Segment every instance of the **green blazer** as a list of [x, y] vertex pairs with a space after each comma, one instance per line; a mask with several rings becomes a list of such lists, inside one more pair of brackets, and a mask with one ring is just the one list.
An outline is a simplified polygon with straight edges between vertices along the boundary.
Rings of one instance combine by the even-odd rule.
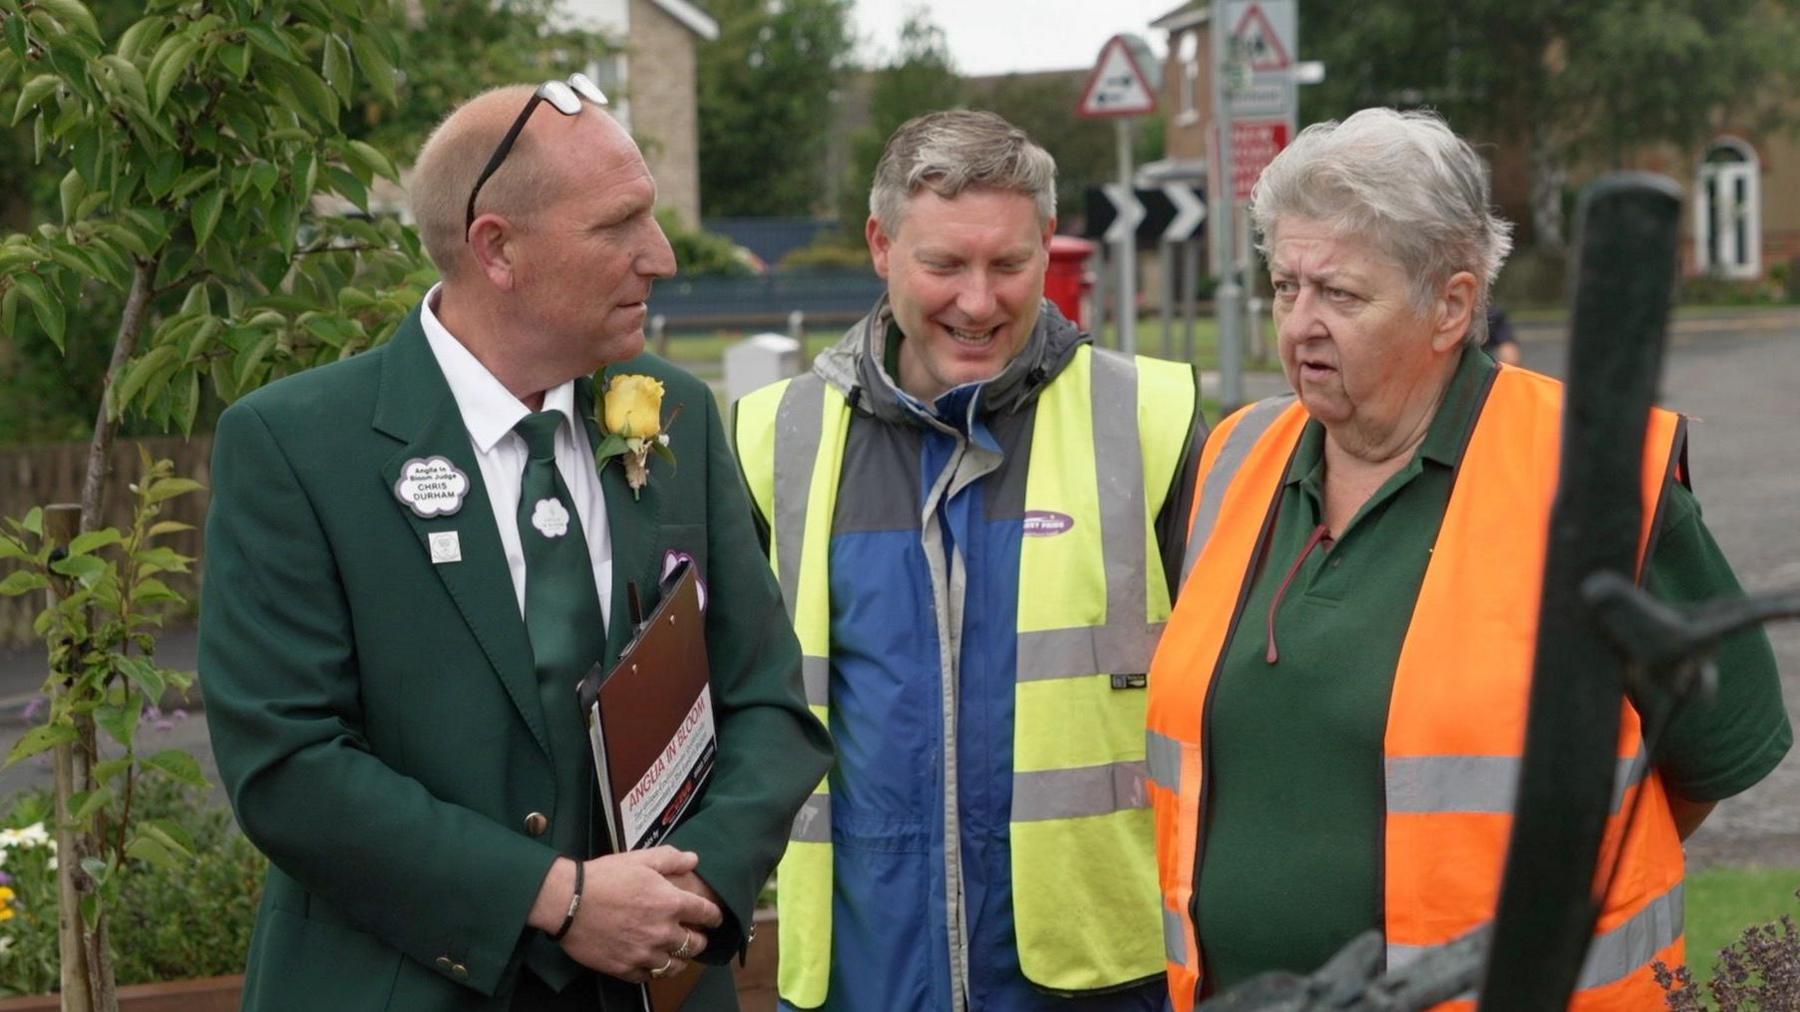
[[[198, 665], [218, 770], [245, 833], [272, 861], [249, 959], [245, 1009], [412, 1010], [507, 1009], [526, 946], [546, 944], [524, 921], [556, 852], [525, 825], [532, 812], [555, 820], [574, 805], [557, 793], [529, 644], [472, 444], [415, 312], [385, 347], [269, 385], [225, 411], [216, 432]], [[654, 589], [667, 551], [693, 555], [709, 590], [706, 622], [720, 753], [708, 792], [669, 842], [700, 854], [699, 873], [725, 901], [727, 924], [708, 939], [711, 968], [689, 1008], [736, 1008], [726, 961], [742, 951], [754, 901], [784, 848], [793, 816], [829, 766], [829, 740], [804, 705], [797, 645], [763, 554], [712, 392], [692, 376], [648, 354], [608, 370], [653, 375], [666, 385], [665, 411], [684, 408], [669, 434], [679, 467], [652, 458], [650, 482], [635, 501], [616, 463], [602, 471], [614, 561], [607, 657], [615, 659], [628, 635], [627, 582]], [[395, 496], [396, 479], [409, 458], [446, 456], [471, 483], [457, 513], [422, 519]], [[426, 536], [456, 530], [462, 560], [433, 565]], [[593, 382], [578, 381], [577, 409], [591, 420]]]

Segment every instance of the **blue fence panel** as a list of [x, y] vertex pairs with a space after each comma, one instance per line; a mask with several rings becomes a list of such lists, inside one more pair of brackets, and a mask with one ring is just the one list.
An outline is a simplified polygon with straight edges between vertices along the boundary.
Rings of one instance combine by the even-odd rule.
[[725, 329], [784, 328], [790, 312], [803, 311], [809, 323], [840, 325], [856, 321], [869, 311], [885, 289], [885, 282], [868, 270], [845, 271], [796, 271], [749, 277], [680, 277], [656, 283], [649, 304], [651, 313], [664, 316], [671, 330], [702, 328]]
[[705, 230], [723, 235], [738, 245], [747, 248], [772, 267], [793, 250], [810, 245], [821, 234], [839, 228], [836, 219], [797, 217], [759, 217], [755, 218], [709, 218], [702, 221]]

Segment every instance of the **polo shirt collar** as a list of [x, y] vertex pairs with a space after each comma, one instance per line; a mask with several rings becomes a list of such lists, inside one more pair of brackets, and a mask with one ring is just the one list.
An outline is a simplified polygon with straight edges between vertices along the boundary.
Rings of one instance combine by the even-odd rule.
[[[1424, 460], [1453, 470], [1460, 461], [1485, 391], [1499, 367], [1488, 355], [1471, 345], [1465, 345], [1441, 403], [1415, 456], [1393, 480], [1401, 480], [1421, 470]], [[1286, 485], [1299, 484], [1322, 501], [1325, 433], [1322, 424], [1310, 419], [1306, 424], [1285, 480]]]
[[[434, 310], [441, 283], [428, 292], [421, 311], [421, 323], [429, 344], [456, 401], [466, 428], [477, 451], [486, 455], [531, 412], [441, 323]], [[572, 427], [576, 424], [573, 380], [545, 391], [542, 410], [562, 412]]]

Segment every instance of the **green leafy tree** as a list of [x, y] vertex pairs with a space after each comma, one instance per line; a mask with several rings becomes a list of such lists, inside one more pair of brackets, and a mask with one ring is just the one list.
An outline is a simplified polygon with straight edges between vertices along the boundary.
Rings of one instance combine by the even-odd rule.
[[[0, 593], [56, 592], [36, 626], [51, 647], [47, 722], [26, 734], [7, 762], [54, 750], [57, 768], [64, 1009], [111, 1010], [117, 1006], [106, 924], [131, 861], [191, 861], [191, 843], [165, 826], [131, 819], [132, 784], [140, 773], [189, 781], [200, 776], [194, 759], [179, 753], [140, 758], [132, 748], [138, 717], [178, 677], [153, 662], [154, 632], [165, 610], [181, 603], [157, 577], [189, 562], [156, 541], [176, 527], [154, 519], [160, 503], [198, 486], [146, 460], [130, 531], [98, 527], [107, 452], [122, 419], [190, 432], [207, 389], [225, 403], [279, 375], [350, 355], [387, 339], [431, 279], [414, 235], [398, 223], [321, 212], [321, 208], [367, 208], [369, 185], [396, 170], [378, 148], [345, 135], [342, 117], [363, 79], [387, 101], [394, 100], [395, 28], [388, 4], [331, 0], [153, 0], [120, 31], [109, 34], [81, 0], [0, 0], [0, 106], [31, 130], [33, 158], [57, 177], [57, 218], [0, 240], [0, 336], [66, 348], [73, 307], [83, 319], [117, 306], [105, 325], [106, 364], [97, 398], [79, 516], [62, 531], [39, 510], [8, 523], [0, 554], [14, 566]], [[118, 746], [103, 756], [100, 730]]]
[[[584, 68], [611, 47], [594, 33], [560, 27], [553, 0], [415, 0], [393, 25], [391, 54], [374, 49], [362, 55], [376, 63], [338, 68], [351, 76], [352, 94], [341, 117], [345, 137], [366, 141], [394, 161], [409, 157], [446, 111], [482, 90], [503, 84], [556, 78]], [[118, 319], [124, 292], [87, 285], [83, 313], [68, 316], [63, 349], [43, 342], [0, 347], [0, 445], [87, 438], [105, 375], [112, 335], [107, 324]], [[53, 159], [34, 160], [32, 123], [3, 127], [14, 106], [9, 98], [0, 113], [0, 138], [10, 134], [15, 143], [0, 150], [0, 232], [29, 231], [44, 222], [60, 223], [60, 184], [67, 166]], [[145, 12], [143, 0], [96, 0], [90, 5], [104, 38], [116, 38]], [[194, 428], [207, 429], [221, 399], [204, 388]], [[158, 427], [141, 417], [128, 416], [119, 420], [121, 434], [144, 434]]]
[[720, 25], [719, 37], [699, 46], [697, 88], [701, 201], [709, 216], [809, 214], [823, 187], [824, 155], [837, 93], [843, 81], [854, 40], [848, 27], [852, 0], [713, 0], [707, 8]]
[[[990, 110], [1026, 132], [1056, 160], [1059, 218], [1066, 220], [1083, 212], [1085, 189], [1117, 178], [1115, 132], [1110, 121], [1078, 117], [1076, 112], [1085, 82], [1085, 74], [1046, 74], [1010, 75], [986, 82], [978, 91], [971, 87], [970, 107]], [[1148, 124], [1139, 120], [1138, 139], [1143, 142]], [[1156, 139], [1151, 158], [1161, 157], [1160, 138]]]
[[381, 89], [365, 81], [360, 86], [345, 125], [346, 134], [366, 140], [396, 160], [409, 159], [445, 113], [478, 93], [501, 85], [561, 78], [585, 69], [616, 48], [599, 34], [572, 27], [555, 0], [416, 0], [396, 36], [397, 61], [404, 74], [385, 73]]
[[1441, 111], [1456, 129], [1494, 143], [1527, 145], [1532, 176], [1533, 234], [1538, 244], [1559, 247], [1565, 240], [1562, 217], [1564, 183], [1571, 169], [1585, 163], [1623, 163], [1633, 152], [1665, 142], [1690, 151], [1727, 123], [1769, 128], [1793, 122], [1792, 94], [1800, 75], [1800, 0], [1599, 0], [1569, 4], [1553, 0], [1472, 0], [1447, 6], [1380, 0], [1354, 5], [1302, 0], [1306, 55], [1327, 64], [1326, 81], [1302, 90], [1304, 119], [1336, 118], [1368, 105], [1429, 106]]
[[960, 107], [967, 98], [964, 82], [956, 71], [943, 31], [931, 21], [924, 7], [910, 8], [901, 26], [897, 51], [874, 73], [870, 94], [868, 125], [856, 131], [852, 139], [850, 177], [843, 188], [839, 211], [840, 221], [845, 231], [861, 237], [868, 214], [868, 193], [876, 165], [891, 133], [908, 120], [925, 112]]

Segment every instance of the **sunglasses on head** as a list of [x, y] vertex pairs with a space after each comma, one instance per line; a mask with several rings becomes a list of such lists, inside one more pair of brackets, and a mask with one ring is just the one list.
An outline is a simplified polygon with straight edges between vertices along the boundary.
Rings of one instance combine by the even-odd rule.
[[603, 92], [584, 74], [574, 73], [565, 81], [549, 81], [540, 85], [513, 122], [510, 128], [496, 148], [474, 185], [468, 198], [465, 225], [465, 243], [474, 220], [476, 201], [482, 187], [503, 163], [536, 107], [541, 103], [548, 103], [561, 115], [572, 116], [579, 114], [584, 100], [602, 108], [610, 104]]

